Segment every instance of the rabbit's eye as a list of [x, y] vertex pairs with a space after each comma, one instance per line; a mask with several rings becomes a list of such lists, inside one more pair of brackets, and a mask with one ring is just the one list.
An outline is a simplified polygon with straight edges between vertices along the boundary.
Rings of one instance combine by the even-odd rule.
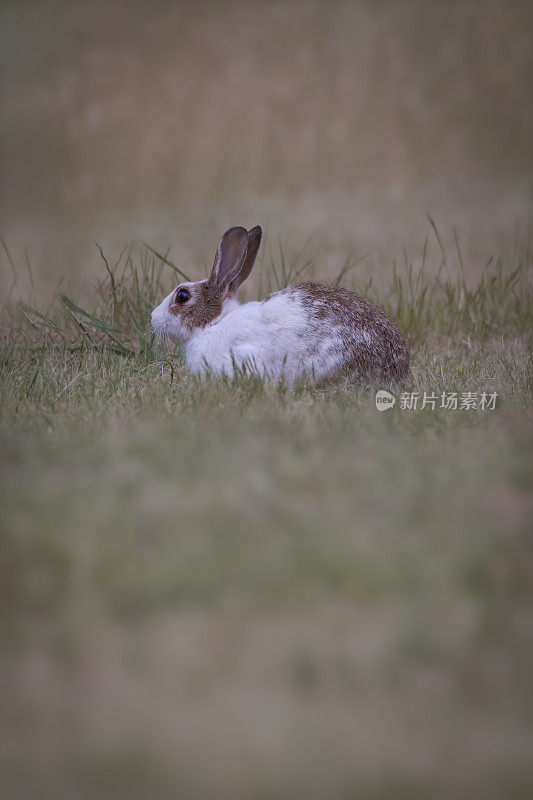
[[176, 297], [176, 301], [179, 303], [185, 303], [190, 297], [190, 295], [188, 291], [184, 289], [180, 289], [177, 293]]

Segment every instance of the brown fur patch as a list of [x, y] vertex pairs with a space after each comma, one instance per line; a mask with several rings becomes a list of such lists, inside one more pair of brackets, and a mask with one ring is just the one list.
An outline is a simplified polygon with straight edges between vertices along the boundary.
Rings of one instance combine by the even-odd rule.
[[191, 330], [204, 327], [219, 316], [222, 310], [222, 306], [223, 300], [221, 294], [216, 289], [212, 289], [209, 282], [201, 282], [197, 283], [187, 284], [178, 286], [175, 293], [181, 288], [186, 289], [190, 294], [190, 299], [184, 303], [171, 302], [169, 307], [170, 313], [180, 318], [183, 324]]
[[409, 368], [409, 347], [407, 341], [394, 321], [387, 316], [382, 310], [358, 294], [346, 289], [306, 282], [293, 287], [298, 291], [303, 306], [309, 312], [311, 333], [309, 337], [309, 354], [313, 355], [312, 349], [316, 346], [316, 341], [326, 337], [333, 329], [341, 339], [343, 348], [344, 364], [339, 373], [344, 376], [374, 377], [386, 380], [402, 380], [407, 376]]

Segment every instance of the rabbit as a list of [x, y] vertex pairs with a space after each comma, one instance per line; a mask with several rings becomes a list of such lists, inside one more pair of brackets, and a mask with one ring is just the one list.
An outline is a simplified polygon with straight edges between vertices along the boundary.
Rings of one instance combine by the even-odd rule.
[[380, 309], [361, 296], [349, 290], [310, 282], [300, 283], [270, 294], [266, 299], [240, 304], [237, 298], [238, 289], [251, 272], [261, 242], [262, 230], [259, 225], [249, 230], [236, 225], [225, 232], [218, 247], [210, 277], [205, 280], [181, 283], [152, 311], [151, 322], [155, 333], [179, 340], [183, 346], [186, 363], [193, 373], [205, 376], [212, 374], [232, 376], [240, 370], [274, 380], [282, 379], [291, 386], [298, 381], [319, 384], [330, 379], [346, 378], [360, 382], [368, 378], [390, 382], [403, 380], [409, 372], [409, 349], [407, 341], [396, 324]]

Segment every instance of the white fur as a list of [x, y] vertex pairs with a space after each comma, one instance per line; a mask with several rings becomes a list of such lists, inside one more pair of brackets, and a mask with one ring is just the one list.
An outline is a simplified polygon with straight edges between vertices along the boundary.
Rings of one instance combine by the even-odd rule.
[[233, 298], [225, 301], [221, 316], [191, 337], [185, 344], [185, 357], [191, 372], [233, 375], [235, 367], [269, 378], [276, 379], [283, 377], [291, 384], [300, 375], [306, 324], [306, 317], [303, 310], [291, 298], [288, 292], [279, 292], [266, 301], [257, 301], [239, 305]]
[[224, 301], [221, 314], [204, 328], [191, 331], [182, 324], [179, 317], [169, 313], [169, 305], [173, 292], [152, 312], [152, 325], [159, 334], [167, 335], [182, 342], [187, 365], [194, 374], [234, 375], [235, 367], [274, 380], [284, 378], [288, 384], [293, 384], [296, 379], [308, 377], [318, 380], [334, 373], [343, 363], [343, 342], [333, 329], [317, 339], [311, 328], [309, 315], [304, 306], [301, 294], [298, 289], [290, 287], [270, 296], [267, 300], [250, 302], [241, 305], [232, 295]]

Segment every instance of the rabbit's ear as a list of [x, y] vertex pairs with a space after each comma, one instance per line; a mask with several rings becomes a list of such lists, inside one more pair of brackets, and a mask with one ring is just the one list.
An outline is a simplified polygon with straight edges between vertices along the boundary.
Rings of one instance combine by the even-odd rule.
[[253, 267], [257, 255], [261, 240], [262, 234], [262, 228], [258, 225], [248, 231], [248, 245], [246, 257], [242, 266], [236, 277], [232, 280], [229, 286], [229, 291], [236, 293], [240, 286], [249, 275]]
[[226, 288], [235, 278], [239, 273], [242, 268], [246, 258], [248, 246], [248, 232], [244, 227], [236, 226], [226, 231], [223, 236], [220, 243], [216, 254], [212, 272], [209, 282], [213, 288], [220, 289]]

